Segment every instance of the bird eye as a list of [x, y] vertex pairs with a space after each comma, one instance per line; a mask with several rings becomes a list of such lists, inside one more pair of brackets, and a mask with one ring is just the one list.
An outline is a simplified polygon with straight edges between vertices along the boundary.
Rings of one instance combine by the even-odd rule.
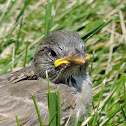
[[52, 51], [50, 52], [53, 57], [57, 56], [55, 51], [54, 50], [50, 50]]

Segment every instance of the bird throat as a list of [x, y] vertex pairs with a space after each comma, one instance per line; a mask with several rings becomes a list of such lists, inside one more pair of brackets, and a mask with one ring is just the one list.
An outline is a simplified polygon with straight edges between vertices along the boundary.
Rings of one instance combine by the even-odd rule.
[[63, 83], [71, 87], [73, 87], [79, 91], [81, 91], [82, 87], [83, 79], [84, 81], [83, 75], [87, 74], [86, 73], [86, 70], [84, 66], [79, 67], [81, 66], [72, 66], [74, 67], [65, 68], [67, 69], [62, 69], [61, 71], [61, 68], [58, 74], [57, 72], [57, 76], [53, 76], [53, 78], [51, 78], [52, 82], [57, 83], [55, 84]]
[[76, 88], [79, 92], [80, 92], [82, 88], [83, 78], [81, 75], [79, 76], [72, 76], [66, 79], [66, 82], [65, 82], [68, 86]]

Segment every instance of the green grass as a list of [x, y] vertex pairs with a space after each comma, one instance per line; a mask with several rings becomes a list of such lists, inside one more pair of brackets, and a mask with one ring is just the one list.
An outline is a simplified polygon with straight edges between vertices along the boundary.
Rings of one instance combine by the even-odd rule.
[[58, 91], [52, 91], [50, 90], [49, 81], [48, 73], [46, 70], [46, 75], [48, 86], [48, 93], [46, 94], [47, 96], [48, 105], [49, 115], [49, 120], [48, 125], [51, 126], [60, 126], [60, 109], [62, 106], [62, 104], [60, 108], [60, 101], [59, 96], [60, 98], [59, 93], [59, 89], [56, 90]]
[[[89, 126], [97, 125], [102, 126], [106, 125], [115, 126], [119, 125], [124, 126], [126, 125], [126, 60], [126, 1], [122, 0], [92, 0], [88, 2], [85, 0], [66, 0], [60, 1], [54, 0], [52, 8], [52, 15], [50, 14], [51, 17], [48, 26], [45, 22], [46, 2], [41, 0], [35, 1], [36, 0], [24, 1], [23, 0], [17, 1], [12, 1], [2, 0], [0, 3], [0, 68], [0, 74], [6, 73], [12, 71], [19, 69], [22, 67], [30, 65], [34, 54], [36, 45], [50, 32], [52, 32], [56, 30], [65, 29], [75, 32], [78, 32], [81, 37], [85, 42], [87, 51], [90, 55], [91, 59], [88, 71], [93, 79], [93, 100], [92, 104], [89, 108], [88, 113], [85, 119], [80, 120], [84, 125], [88, 123]], [[115, 14], [119, 16], [107, 24], [103, 20], [110, 21]], [[46, 28], [50, 30], [45, 33]], [[98, 28], [102, 29], [100, 32]]]
[[19, 121], [17, 115], [16, 118], [17, 126], [20, 126]]
[[43, 126], [43, 124], [40, 113], [38, 108], [37, 103], [35, 99], [35, 97], [36, 96], [32, 95], [32, 98], [34, 102], [35, 107], [38, 117], [40, 124], [40, 126]]

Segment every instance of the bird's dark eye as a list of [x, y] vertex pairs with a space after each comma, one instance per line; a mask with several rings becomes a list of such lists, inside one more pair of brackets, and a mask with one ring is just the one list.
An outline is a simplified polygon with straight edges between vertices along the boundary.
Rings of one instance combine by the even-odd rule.
[[50, 52], [53, 57], [57, 56], [55, 51], [54, 50], [50, 50], [52, 51]]

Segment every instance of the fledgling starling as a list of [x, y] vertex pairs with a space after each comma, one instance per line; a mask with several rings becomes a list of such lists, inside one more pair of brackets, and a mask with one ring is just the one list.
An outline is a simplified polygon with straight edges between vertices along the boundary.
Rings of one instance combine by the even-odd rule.
[[[23, 126], [38, 126], [39, 122], [31, 95], [31, 93], [35, 95], [40, 112], [41, 116], [45, 126], [48, 125], [48, 107], [46, 98], [46, 94], [48, 90], [48, 87], [46, 81], [46, 69], [48, 72], [50, 83], [50, 87], [51, 91], [55, 91], [59, 86], [60, 94], [60, 103], [65, 102], [65, 103], [61, 109], [61, 120], [62, 126], [70, 116], [70, 120], [74, 120], [77, 113], [80, 117], [86, 114], [86, 110], [91, 102], [92, 98], [92, 82], [90, 76], [86, 73], [86, 69], [88, 65], [88, 62], [90, 58], [88, 54], [86, 53], [84, 41], [80, 38], [78, 34], [65, 30], [61, 30], [53, 33], [44, 38], [42, 42], [38, 45], [31, 67], [24, 68], [16, 72], [8, 73], [0, 76], [0, 126], [16, 126], [15, 114], [19, 119], [20, 124]], [[70, 125], [72, 121], [68, 124]]]

